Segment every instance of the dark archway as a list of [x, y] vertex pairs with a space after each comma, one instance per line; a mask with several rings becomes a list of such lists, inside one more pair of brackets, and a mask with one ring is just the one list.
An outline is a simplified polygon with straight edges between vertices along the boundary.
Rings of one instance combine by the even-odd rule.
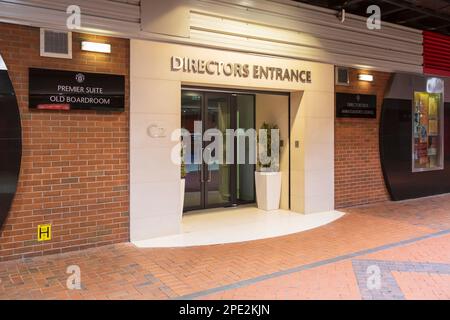
[[[427, 76], [397, 73], [392, 76], [392, 81], [388, 87], [384, 98], [380, 122], [380, 158], [386, 185], [392, 200], [403, 200], [441, 194], [450, 192], [450, 102], [448, 94], [444, 96], [443, 117], [440, 121], [444, 121], [443, 136], [443, 169], [413, 172], [413, 121], [412, 117], [414, 104], [413, 102], [414, 92], [427, 92]], [[450, 82], [445, 78], [445, 90], [450, 89]]]
[[22, 146], [22, 140], [20, 114], [15, 93], [4, 62], [0, 54], [0, 228], [1, 228], [10, 210], [13, 199], [16, 192], [19, 176], [21, 162]]

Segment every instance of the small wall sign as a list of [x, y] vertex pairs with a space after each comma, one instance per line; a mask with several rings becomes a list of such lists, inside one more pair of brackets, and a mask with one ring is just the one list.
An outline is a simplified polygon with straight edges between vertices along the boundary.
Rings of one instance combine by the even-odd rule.
[[121, 75], [117, 75], [71, 71], [54, 70], [29, 68], [29, 108], [45, 110], [85, 110], [124, 111], [125, 99], [125, 77]]
[[147, 132], [150, 137], [153, 138], [161, 138], [166, 137], [166, 129], [163, 127], [159, 126], [155, 124], [151, 124], [147, 129]]
[[46, 224], [42, 225], [38, 225], [37, 236], [38, 241], [47, 241], [51, 240], [51, 235], [52, 237], [51, 230], [51, 224]]
[[356, 94], [340, 93], [336, 93], [336, 118], [376, 118], [376, 95]]

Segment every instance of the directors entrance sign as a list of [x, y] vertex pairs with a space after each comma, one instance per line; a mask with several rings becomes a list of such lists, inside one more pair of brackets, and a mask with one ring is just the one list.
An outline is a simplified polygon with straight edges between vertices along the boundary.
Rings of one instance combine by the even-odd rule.
[[29, 108], [53, 110], [91, 110], [114, 111], [124, 111], [125, 99], [125, 77], [121, 75], [117, 75], [56, 70], [29, 68]]
[[265, 80], [273, 80], [303, 83], [312, 83], [311, 71], [277, 67], [227, 62], [212, 60], [205, 60], [186, 57], [172, 56], [171, 59], [171, 70], [175, 72], [181, 72], [199, 74], [204, 74], [214, 76], [219, 76], [223, 75], [228, 77], [260, 79]]

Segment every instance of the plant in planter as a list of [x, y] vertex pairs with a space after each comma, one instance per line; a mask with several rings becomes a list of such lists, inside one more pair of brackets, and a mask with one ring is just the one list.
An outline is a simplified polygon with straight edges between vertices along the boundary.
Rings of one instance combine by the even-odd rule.
[[181, 173], [181, 179], [185, 179], [186, 175], [185, 155], [185, 147], [183, 143], [181, 143], [180, 153], [181, 161], [181, 167], [180, 165]]
[[185, 181], [187, 173], [186, 171], [185, 156], [185, 146], [183, 142], [181, 142], [180, 145], [180, 159], [180, 172], [181, 179], [180, 188], [180, 219], [182, 218], [184, 205], [185, 187]]
[[[272, 130], [279, 130], [278, 126], [264, 122], [260, 129], [266, 130], [266, 138], [262, 139], [262, 137], [258, 136], [258, 169], [255, 173], [256, 196], [258, 208], [268, 211], [280, 209], [279, 207], [281, 196], [281, 172], [279, 172], [280, 147], [279, 146], [279, 134], [274, 137], [272, 135]], [[278, 152], [277, 154], [272, 154], [272, 143], [276, 144], [274, 146]], [[264, 161], [260, 161], [262, 157]]]
[[[262, 139], [258, 134], [258, 147], [259, 151], [258, 164], [259, 171], [264, 172], [274, 172], [279, 171], [279, 156], [280, 152], [279, 145], [279, 141], [273, 141], [278, 144], [278, 154], [272, 155], [272, 130], [280, 130], [276, 124], [269, 124], [265, 122], [261, 126], [260, 130], [266, 130], [267, 134], [265, 139]], [[263, 162], [261, 162], [261, 155], [266, 155], [264, 156], [268, 158]]]

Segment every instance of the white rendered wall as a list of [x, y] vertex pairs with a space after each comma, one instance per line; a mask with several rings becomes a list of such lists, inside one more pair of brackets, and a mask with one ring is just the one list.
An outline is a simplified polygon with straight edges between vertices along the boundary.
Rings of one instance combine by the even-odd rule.
[[[202, 86], [291, 92], [291, 141], [291, 204], [294, 211], [301, 213], [307, 213], [334, 210], [334, 69], [332, 65], [288, 59], [275, 58], [234, 52], [139, 40], [132, 40], [131, 44], [130, 175], [130, 236], [132, 241], [147, 239], [163, 235], [178, 233], [180, 228], [179, 214], [181, 209], [179, 201], [180, 167], [171, 163], [171, 152], [176, 143], [170, 140], [170, 133], [181, 126], [181, 86], [185, 84]], [[185, 56], [198, 59], [223, 61], [236, 63], [308, 70], [312, 71], [312, 83], [297, 83], [287, 81], [229, 77], [222, 75], [195, 74], [171, 71], [171, 56]], [[166, 137], [152, 138], [147, 134], [148, 126], [162, 127], [166, 133]], [[292, 147], [295, 140], [300, 140], [300, 148], [296, 149]]]

